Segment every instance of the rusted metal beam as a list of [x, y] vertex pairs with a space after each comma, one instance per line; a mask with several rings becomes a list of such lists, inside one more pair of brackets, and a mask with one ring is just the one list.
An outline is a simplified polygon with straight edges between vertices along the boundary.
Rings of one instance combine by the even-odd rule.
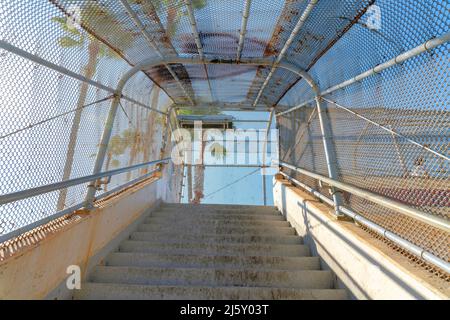
[[264, 91], [272, 77], [291, 45], [297, 35], [300, 31], [306, 21], [319, 0], [310, 0], [310, 1], [306, 8], [299, 19], [288, 39], [277, 57], [275, 62], [272, 67], [268, 75], [258, 93], [256, 98], [253, 103], [253, 105], [257, 105]]
[[[203, 47], [200, 37], [196, 21], [192, 4], [191, 0], [184, 0], [185, 6], [186, 4], [187, 11], [195, 41], [200, 58], [203, 61], [205, 58]], [[211, 101], [214, 101], [211, 85], [209, 77], [208, 70], [206, 64], [203, 64], [203, 65], [210, 94]]]
[[[80, 20], [79, 24], [83, 30], [84, 30], [90, 35], [106, 46], [112, 51], [114, 52], [122, 59], [128, 64], [133, 67], [135, 64], [126, 57], [124, 53], [119, 50], [103, 37], [98, 34], [91, 28]], [[49, 0], [50, 4], [51, 3], [67, 17], [75, 18], [56, 0]], [[163, 90], [170, 99], [174, 102], [174, 99], [166, 89], [159, 85], [149, 74], [145, 73], [148, 78], [157, 86]]]
[[[371, 0], [367, 5], [358, 12], [354, 18], [350, 19], [350, 21], [341, 31], [337, 32], [336, 36], [327, 44], [325, 48], [314, 57], [305, 69], [308, 73], [315, 64], [316, 64], [319, 59], [323, 56], [343, 37], [354, 25], [358, 23], [361, 18], [366, 14], [368, 10], [375, 2], [375, 0]], [[285, 90], [275, 103], [274, 105], [278, 105], [278, 104], [285, 96], [302, 78], [299, 78], [295, 81], [288, 87]]]
[[[144, 25], [129, 4], [127, 0], [119, 0], [133, 21], [139, 29], [142, 34], [151, 48], [156, 52], [158, 56], [162, 59], [164, 56], [158, 47], [158, 46], [154, 41], [153, 37], [146, 29]], [[192, 105], [195, 105], [194, 99], [184, 86], [177, 75], [173, 70], [168, 64], [164, 64], [165, 67], [169, 72], [174, 79], [179, 85], [181, 89], [185, 95]]]

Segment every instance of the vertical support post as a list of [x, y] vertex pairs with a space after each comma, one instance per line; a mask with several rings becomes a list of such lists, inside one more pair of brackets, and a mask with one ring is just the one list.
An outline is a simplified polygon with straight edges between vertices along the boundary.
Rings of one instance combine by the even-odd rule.
[[183, 196], [184, 191], [183, 193], [184, 188], [183, 187], [185, 186], [185, 182], [184, 182], [186, 177], [185, 173], [185, 169], [187, 168], [185, 164], [183, 164], [183, 166], [181, 168], [181, 174], [182, 176], [180, 186], [180, 190], [179, 194], [178, 203], [181, 203]]
[[188, 199], [188, 203], [190, 203], [193, 197], [192, 184], [192, 165], [188, 164], [187, 167], [187, 184], [188, 192], [187, 190]]
[[[327, 110], [322, 103], [322, 98], [318, 93], [315, 98], [316, 102], [319, 120], [323, 143], [326, 160], [327, 164], [328, 174], [330, 178], [335, 180], [339, 180], [337, 166], [337, 161], [333, 145], [333, 138]], [[339, 209], [343, 204], [342, 196], [340, 192], [333, 187], [331, 187], [332, 196], [335, 208], [335, 213], [338, 218], [344, 215], [340, 213]]]
[[[94, 166], [93, 173], [94, 174], [101, 172], [102, 168], [104, 162], [114, 123], [120, 101], [121, 97], [121, 94], [115, 94], [114, 98], [109, 111], [100, 143]], [[90, 208], [92, 207], [95, 196], [97, 189], [97, 181], [92, 181], [88, 186], [88, 190], [85, 199], [85, 207]]]
[[262, 159], [262, 177], [263, 197], [263, 201], [265, 207], [267, 205], [266, 188], [266, 159], [267, 147], [269, 135], [269, 133], [273, 119], [275, 108], [272, 107], [271, 110], [268, 123], [267, 125], [265, 139], [263, 146]]

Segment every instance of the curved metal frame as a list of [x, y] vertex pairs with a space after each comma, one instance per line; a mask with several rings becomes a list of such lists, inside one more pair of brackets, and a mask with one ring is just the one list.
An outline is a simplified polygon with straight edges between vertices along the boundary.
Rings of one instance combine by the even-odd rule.
[[[142, 62], [135, 66], [122, 76], [117, 86], [105, 126], [96, 160], [94, 166], [94, 174], [100, 172], [106, 155], [107, 146], [111, 136], [112, 128], [124, 87], [131, 77], [137, 73], [160, 65], [167, 65], [176, 63], [181, 64], [198, 64], [202, 65], [211, 64], [226, 64], [235, 65], [276, 66], [290, 71], [305, 79], [315, 93], [315, 99], [318, 111], [324, 146], [324, 150], [326, 158], [329, 177], [333, 179], [338, 177], [336, 163], [332, 147], [332, 137], [326, 110], [322, 107], [320, 92], [319, 88], [308, 72], [290, 63], [281, 62], [277, 59], [249, 59], [231, 60], [187, 58], [182, 58], [177, 56], [164, 59], [150, 59]], [[335, 204], [336, 215], [340, 216], [339, 207], [343, 204], [341, 194], [332, 189], [333, 197]], [[86, 206], [88, 207], [92, 205], [96, 190], [94, 186], [89, 186], [86, 198]], [[167, 116], [170, 117], [170, 109]], [[175, 104], [170, 107], [175, 107]]]

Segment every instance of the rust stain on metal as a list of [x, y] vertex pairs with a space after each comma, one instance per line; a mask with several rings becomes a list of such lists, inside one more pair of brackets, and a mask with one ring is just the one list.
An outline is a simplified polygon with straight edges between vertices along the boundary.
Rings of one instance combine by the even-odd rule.
[[354, 18], [350, 20], [350, 22], [340, 31], [337, 34], [327, 45], [311, 62], [306, 69], [306, 71], [309, 71], [322, 56], [335, 45], [337, 41], [338, 41], [357, 23], [358, 23], [362, 16], [366, 13], [370, 6], [372, 6], [375, 2], [375, 0], [371, 0], [367, 5], [367, 6], [360, 10]]
[[[122, 59], [131, 66], [135, 66], [138, 61], [134, 62], [127, 58], [125, 52], [116, 45], [114, 45], [109, 41], [102, 35], [95, 31], [95, 29], [83, 22], [80, 22], [80, 26], [81, 26], [83, 30], [96, 39], [115, 53]], [[166, 87], [164, 87], [155, 79], [148, 73], [144, 72], [152, 82], [166, 93], [169, 97], [175, 101], [177, 100], [168, 90]], [[62, 12], [65, 16], [70, 17], [70, 14], [58, 0], [49, 0], [50, 4], [51, 3]], [[170, 44], [171, 49], [176, 53], [164, 29], [163, 31], [157, 32], [157, 34], [164, 34], [160, 38], [161, 43], [168, 45]], [[130, 37], [135, 37], [141, 34], [133, 30], [124, 30], [130, 34]], [[155, 11], [150, 17], [155, 17], [159, 19]]]
[[[80, 21], [80, 25], [84, 30], [106, 46], [113, 51], [130, 65], [133, 65], [126, 57], [122, 51], [115, 47], [104, 38], [99, 35], [92, 29], [84, 23]], [[49, 0], [52, 4], [60, 10], [65, 16], [70, 17], [72, 17], [71, 16], [67, 10], [56, 0]]]
[[[310, 63], [306, 69], [307, 72], [316, 64], [318, 60], [328, 52], [353, 26], [358, 23], [362, 16], [366, 13], [370, 6], [372, 6], [375, 2], [375, 0], [370, 0], [368, 4], [357, 13], [354, 18], [350, 20], [350, 21], [342, 30], [337, 33], [336, 37], [333, 38], [321, 52], [312, 59]], [[302, 78], [299, 78], [295, 81], [284, 90], [282, 94], [275, 103], [274, 105], [278, 105], [278, 104], [284, 97]]]
[[[281, 43], [286, 35], [287, 30], [286, 27], [292, 24], [294, 21], [300, 14], [299, 6], [304, 2], [300, 0], [288, 0], [290, 1], [285, 1], [284, 6], [273, 31], [271, 38], [267, 44], [263, 54], [264, 57], [268, 57], [275, 56], [279, 54], [279, 47], [281, 47]], [[246, 96], [246, 99], [251, 100], [255, 99], [262, 82], [261, 79], [264, 70], [268, 69], [265, 67], [259, 67], [255, 77]]]

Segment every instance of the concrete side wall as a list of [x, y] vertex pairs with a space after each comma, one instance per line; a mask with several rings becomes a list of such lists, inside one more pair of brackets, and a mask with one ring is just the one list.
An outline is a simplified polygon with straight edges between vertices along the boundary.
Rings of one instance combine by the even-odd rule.
[[77, 265], [81, 268], [83, 277], [87, 274], [90, 268], [98, 263], [126, 237], [150, 211], [149, 208], [158, 206], [161, 200], [161, 189], [166, 181], [153, 179], [131, 188], [101, 203], [100, 207], [89, 212], [78, 212], [70, 219], [70, 223], [54, 232], [49, 232], [42, 238], [30, 245], [25, 246], [4, 260], [0, 262], [0, 299], [51, 299], [70, 298], [73, 292], [66, 289], [67, 266]]
[[331, 214], [331, 208], [318, 201], [315, 197], [292, 186], [284, 180], [274, 179], [274, 203], [297, 231], [300, 236], [304, 237], [305, 242], [310, 248], [313, 254], [320, 257], [323, 269], [331, 269], [336, 276], [336, 287], [349, 289], [350, 296], [356, 299], [448, 299], [448, 288], [445, 288], [445, 284], [435, 284], [426, 280], [427, 275], [417, 269], [402, 256], [394, 252], [380, 241], [375, 239], [352, 222], [338, 221]]

